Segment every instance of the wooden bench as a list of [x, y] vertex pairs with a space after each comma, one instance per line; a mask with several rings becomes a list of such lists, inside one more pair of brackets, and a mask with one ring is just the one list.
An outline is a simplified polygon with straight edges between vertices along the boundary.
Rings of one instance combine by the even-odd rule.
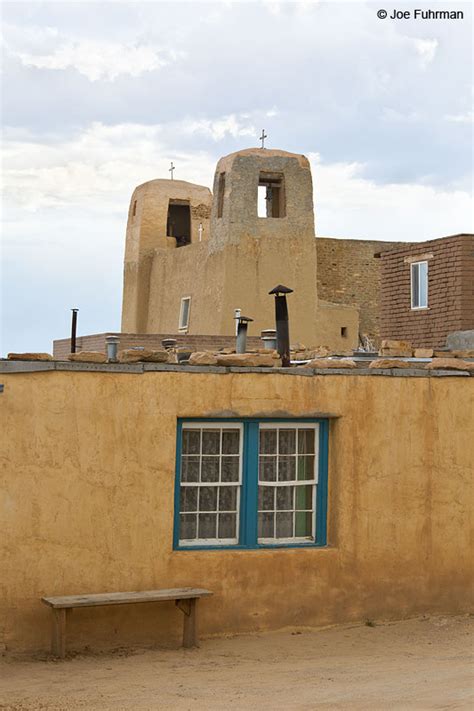
[[183, 641], [183, 647], [188, 648], [198, 645], [197, 614], [197, 603], [200, 598], [212, 595], [212, 591], [196, 588], [154, 590], [137, 592], [123, 592], [53, 597], [41, 597], [42, 602], [52, 608], [52, 632], [51, 649], [53, 654], [61, 658], [65, 658], [66, 646], [66, 622], [68, 613], [74, 608], [139, 603], [159, 602], [174, 600], [176, 605], [184, 614]]

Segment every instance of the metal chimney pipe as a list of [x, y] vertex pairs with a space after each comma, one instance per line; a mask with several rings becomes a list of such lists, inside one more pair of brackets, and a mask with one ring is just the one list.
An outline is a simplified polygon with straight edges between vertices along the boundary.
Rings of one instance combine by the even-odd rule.
[[237, 337], [238, 329], [238, 319], [240, 318], [241, 314], [241, 309], [237, 308], [238, 309], [234, 309], [234, 319], [236, 322], [236, 326], [235, 331]]
[[276, 350], [276, 329], [266, 329], [261, 331], [261, 341], [262, 339], [264, 349], [271, 350]]
[[77, 313], [79, 309], [71, 308], [72, 314], [71, 333], [70, 352], [75, 354], [76, 350], [76, 345], [77, 323]]
[[250, 318], [245, 316], [240, 315], [240, 309], [239, 311], [239, 316], [236, 317], [237, 323], [236, 350], [236, 354], [242, 354], [246, 352], [247, 336], [248, 327], [248, 323], [254, 320]]
[[107, 362], [114, 363], [118, 361], [118, 347], [120, 340], [118, 336], [111, 335], [106, 337], [107, 358]]
[[289, 326], [288, 311], [286, 295], [293, 292], [293, 290], [282, 285], [278, 285], [268, 293], [275, 295], [275, 313], [277, 337], [277, 349], [282, 362], [283, 367], [290, 367], [290, 349]]

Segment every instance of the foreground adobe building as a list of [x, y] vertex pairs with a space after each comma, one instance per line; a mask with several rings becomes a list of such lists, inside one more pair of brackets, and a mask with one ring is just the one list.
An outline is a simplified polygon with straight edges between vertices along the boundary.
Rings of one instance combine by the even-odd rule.
[[[309, 368], [237, 368], [167, 365], [7, 361], [0, 363], [2, 423], [0, 434], [3, 465], [0, 556], [0, 647], [8, 651], [49, 649], [51, 612], [41, 603], [40, 597], [189, 586], [207, 588], [215, 594], [199, 603], [202, 636], [418, 615], [467, 613], [472, 603], [471, 507], [474, 458], [474, 376], [461, 371], [379, 370], [320, 371]], [[68, 650], [145, 644], [179, 645], [183, 614], [171, 603], [76, 609], [68, 623]], [[310, 466], [298, 468], [300, 478], [288, 483], [296, 430], [300, 455]], [[209, 488], [223, 489], [227, 478], [231, 502], [213, 501]], [[222, 430], [228, 445], [213, 450], [213, 438]], [[191, 471], [199, 460], [202, 465], [201, 485]], [[216, 482], [213, 462], [221, 460], [223, 472]], [[263, 491], [259, 490], [258, 457], [262, 460]], [[193, 490], [204, 487], [206, 496], [193, 500]], [[280, 454], [276, 454], [274, 431], [280, 432]], [[271, 474], [278, 458], [278, 482]], [[202, 431], [203, 443], [191, 453]], [[304, 492], [292, 500], [292, 488]], [[184, 498], [180, 481], [190, 488]]]
[[[358, 310], [352, 306], [321, 301], [317, 292], [317, 256], [314, 224], [313, 187], [309, 161], [304, 156], [283, 151], [251, 148], [224, 157], [217, 164], [212, 195], [207, 188], [182, 181], [154, 180], [139, 186], [132, 195], [127, 227], [122, 318], [122, 332], [146, 334], [183, 332], [192, 334], [232, 335], [235, 331], [234, 310], [239, 307], [243, 313], [253, 318], [252, 335], [274, 326], [274, 304], [268, 293], [276, 284], [284, 284], [294, 289], [291, 299], [291, 339], [309, 344], [324, 344], [334, 349], [347, 350], [358, 346], [359, 327]], [[258, 192], [264, 192], [265, 216], [258, 216]]]

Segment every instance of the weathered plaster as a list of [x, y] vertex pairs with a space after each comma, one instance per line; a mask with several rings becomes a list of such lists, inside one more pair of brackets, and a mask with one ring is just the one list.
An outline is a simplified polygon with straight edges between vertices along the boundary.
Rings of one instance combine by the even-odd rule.
[[[49, 612], [40, 602], [40, 596], [195, 585], [213, 589], [215, 596], [201, 602], [201, 632], [206, 635], [422, 614], [467, 612], [471, 601], [472, 565], [469, 510], [472, 499], [471, 479], [474, 466], [474, 380], [469, 377], [361, 377], [357, 374], [306, 377], [276, 373], [193, 373], [167, 370], [141, 373], [82, 372], [76, 369], [3, 374], [1, 446], [2, 455], [0, 569], [0, 640], [10, 649], [47, 649], [49, 642]], [[330, 424], [329, 501], [329, 546], [324, 549], [172, 551], [172, 533], [176, 418], [222, 411], [232, 411], [247, 415], [284, 411], [298, 417], [312, 411], [340, 414]], [[126, 644], [178, 644], [182, 620], [172, 603], [74, 611], [68, 627], [70, 649], [110, 647]]]

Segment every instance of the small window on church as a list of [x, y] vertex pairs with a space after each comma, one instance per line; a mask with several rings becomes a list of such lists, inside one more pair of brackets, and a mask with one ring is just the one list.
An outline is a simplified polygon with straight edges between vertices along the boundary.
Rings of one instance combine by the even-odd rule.
[[136, 216], [137, 204], [137, 200], [135, 200], [133, 204], [132, 213], [132, 217], [134, 217]]
[[261, 172], [259, 176], [258, 190], [257, 211], [258, 217], [269, 218], [280, 218], [286, 216], [286, 210], [284, 184], [284, 178], [282, 174]]
[[191, 297], [183, 297], [181, 300], [180, 314], [179, 319], [179, 331], [185, 331], [189, 328], [190, 305]]
[[169, 200], [167, 223], [167, 236], [176, 238], [176, 247], [184, 246], [191, 243], [191, 224], [190, 205], [188, 200]]
[[217, 202], [218, 207], [217, 218], [221, 218], [223, 215], [224, 195], [225, 191], [225, 172], [219, 174], [218, 189], [218, 204]]

